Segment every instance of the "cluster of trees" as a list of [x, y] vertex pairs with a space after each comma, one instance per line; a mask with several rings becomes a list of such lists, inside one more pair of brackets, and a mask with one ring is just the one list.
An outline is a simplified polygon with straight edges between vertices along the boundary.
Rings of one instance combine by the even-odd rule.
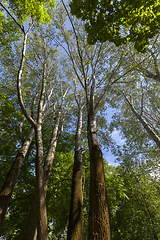
[[[133, 44], [136, 31], [130, 30], [132, 34], [127, 37], [130, 42], [125, 42], [119, 31], [122, 25], [126, 28], [130, 23], [131, 19], [126, 23], [123, 14], [118, 23], [114, 15], [120, 7], [121, 1], [115, 1], [115, 6], [111, 3], [110, 15], [114, 17], [109, 22], [117, 23], [115, 35], [111, 32], [107, 39], [93, 38], [94, 45], [89, 45], [90, 40], [85, 30], [90, 28], [81, 20], [88, 20], [88, 15], [93, 22], [93, 13], [95, 19], [99, 19], [97, 12], [103, 15], [105, 6], [102, 1], [102, 10], [96, 6], [97, 2], [93, 0], [94, 4], [80, 1], [71, 3], [71, 12], [83, 18], [79, 20], [70, 13], [69, 6], [63, 0], [54, 8], [54, 1], [20, 1], [5, 1], [0, 3], [1, 9], [0, 15], [1, 21], [0, 30], [3, 36], [0, 40], [0, 50], [1, 54], [0, 65], [0, 99], [1, 103], [0, 112], [1, 133], [0, 160], [0, 233], [1, 239], [41, 240], [54, 239], [124, 239], [159, 239], [160, 235], [159, 225], [160, 219], [159, 159], [160, 135], [159, 107], [160, 103], [159, 95], [160, 85], [159, 58], [159, 43], [158, 26], [148, 37], [147, 30], [142, 46], [137, 39], [138, 48], [144, 53], [138, 53]], [[101, 150], [102, 146], [110, 149], [120, 163], [118, 167], [109, 166], [103, 158]], [[117, 128], [125, 142], [123, 146], [117, 144], [112, 138], [112, 133]], [[115, 109], [111, 124], [107, 123], [106, 115], [108, 106]], [[155, 0], [151, 7], [156, 14], [159, 5]], [[130, 7], [124, 13], [135, 6], [122, 0], [124, 6]], [[88, 13], [88, 8], [93, 10], [92, 14]], [[152, 29], [152, 23], [147, 25]], [[150, 6], [148, 1], [145, 7]], [[120, 40], [115, 43], [115, 38]]]

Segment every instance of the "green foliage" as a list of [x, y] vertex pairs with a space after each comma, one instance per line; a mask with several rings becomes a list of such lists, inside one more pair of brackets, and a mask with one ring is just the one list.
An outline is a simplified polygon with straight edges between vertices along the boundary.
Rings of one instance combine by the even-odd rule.
[[[144, 239], [154, 239], [153, 231], [159, 237], [160, 207], [159, 172], [156, 176], [152, 169], [158, 169], [159, 157], [159, 151], [131, 112], [119, 90], [123, 90], [128, 96], [132, 95], [136, 109], [140, 112], [143, 92], [144, 108], [143, 114], [158, 131], [159, 125], [159, 85], [154, 80], [149, 83], [148, 79], [143, 79], [138, 73], [134, 71], [126, 75], [108, 93], [100, 105], [96, 115], [99, 135], [102, 143], [107, 145], [111, 144], [106, 118], [106, 101], [113, 107], [117, 107], [117, 111], [110, 126], [110, 131], [119, 130], [126, 142], [120, 150], [115, 143], [113, 151], [122, 165], [117, 167], [110, 166], [104, 161], [106, 185], [111, 214], [113, 240]], [[64, 85], [64, 92], [68, 83], [75, 77], [71, 63], [65, 51], [59, 51], [59, 41], [63, 46], [66, 37], [69, 45], [67, 52], [71, 51], [77, 71], [83, 82], [82, 68], [76, 45], [75, 37], [71, 29], [67, 30], [65, 23], [66, 17], [60, 6], [60, 14], [56, 13], [52, 25], [45, 26], [35, 24], [30, 34], [26, 54], [26, 64], [24, 68], [22, 83], [22, 88], [25, 105], [30, 112], [33, 97], [38, 96], [35, 101], [34, 112], [36, 116], [44, 63], [46, 60], [46, 76], [48, 76], [46, 87], [46, 99], [52, 87], [54, 94], [47, 106], [48, 111], [43, 120], [43, 132], [44, 156], [46, 156], [54, 123], [53, 114], [53, 105], [57, 100], [56, 111], [58, 111], [60, 104], [60, 84]], [[0, 184], [2, 184], [19, 147], [21, 143], [17, 133], [19, 124], [23, 117], [17, 103], [15, 82], [21, 51], [21, 41], [16, 41], [19, 33], [17, 27], [10, 18], [0, 14], [2, 36], [0, 33], [1, 49], [2, 55], [0, 61], [1, 74], [0, 79], [1, 88], [0, 97], [0, 123], [1, 129], [0, 138], [1, 142], [0, 151]], [[52, 169], [47, 196], [48, 219], [50, 239], [66, 239], [69, 209], [74, 149], [74, 134], [70, 134], [75, 130], [74, 123], [76, 118], [77, 110], [69, 112], [68, 117], [64, 125], [64, 136], [59, 140]], [[118, 77], [138, 61], [147, 57], [147, 62], [141, 65], [149, 70], [155, 70], [152, 59], [147, 55], [139, 55], [133, 51], [133, 47], [129, 53], [127, 47], [115, 48], [113, 44], [102, 44], [98, 43], [94, 46], [88, 46], [83, 26], [80, 21], [73, 19], [82, 52], [84, 68], [89, 76], [93, 64], [98, 65], [94, 73], [98, 82], [96, 91], [95, 104], [99, 101], [100, 97], [108, 83], [108, 79]], [[35, 175], [34, 168], [35, 152], [34, 145], [30, 155], [23, 167], [15, 188], [1, 234], [8, 239], [16, 240], [24, 225], [35, 191]], [[47, 11], [47, 1], [10, 1], [10, 8], [20, 22], [32, 17], [42, 22], [46, 21], [48, 17], [40, 14], [42, 5], [44, 8], [42, 12]], [[89, 188], [90, 181], [89, 176], [89, 157], [87, 151], [83, 157], [83, 207], [84, 229], [84, 239], [87, 239], [88, 224]], [[105, 32], [104, 38], [107, 34], [109, 42], [113, 39], [117, 45], [124, 41], [125, 29], [121, 29], [124, 36], [118, 35], [119, 28], [115, 25]], [[118, 23], [128, 28], [132, 16], [133, 24], [133, 38], [129, 35], [131, 41], [135, 41], [136, 35], [135, 24], [139, 16], [135, 14], [135, 20], [132, 12], [128, 12], [128, 23], [121, 15]], [[85, 6], [88, 12], [92, 8], [96, 13], [98, 1], [85, 1]], [[29, 125], [26, 120], [23, 126], [24, 137], [28, 133]], [[108, 11], [113, 12], [113, 4], [108, 5], [101, 1]], [[98, 30], [105, 25], [97, 15], [98, 21]], [[142, 2], [130, 2], [130, 6], [137, 4], [140, 10]], [[122, 51], [124, 55], [121, 64], [114, 68], [119, 61]], [[109, 22], [116, 21], [112, 14]], [[84, 131], [82, 139], [85, 143], [86, 135]], [[73, 96], [69, 95], [69, 102], [73, 101]], [[77, 1], [79, 9], [82, 1]], [[86, 114], [82, 118], [86, 123]], [[121, 1], [114, 1], [115, 6]], [[134, 56], [136, 61], [130, 61]], [[140, 37], [142, 33], [137, 31]], [[156, 116], [158, 121], [153, 120]], [[31, 16], [32, 9], [34, 14]], [[47, 59], [44, 53], [46, 51]]]
[[[11, 52], [12, 47], [12, 43], [19, 39], [20, 37], [21, 32], [20, 27], [24, 24], [25, 27], [31, 24], [31, 22], [40, 22], [41, 24], [48, 23], [51, 21], [50, 15], [48, 13], [48, 9], [51, 8], [51, 9], [55, 7], [55, 1], [53, 0], [47, 0], [43, 1], [39, 0], [15, 0], [17, 1], [11, 0], [12, 1], [8, 0], [9, 1], [4, 1], [2, 2], [5, 7], [9, 11], [10, 15], [6, 11], [0, 4], [0, 52], [3, 51], [3, 54], [10, 52]], [[15, 21], [13, 19], [14, 17]]]
[[114, 216], [112, 220], [112, 225], [113, 239], [132, 239], [145, 239], [159, 239], [160, 234], [159, 227], [159, 213], [160, 209], [159, 194], [160, 194], [159, 189], [159, 178], [158, 181], [147, 163], [137, 162], [139, 164], [135, 164], [124, 165], [123, 168], [119, 168], [118, 172], [120, 177], [123, 178], [123, 182], [126, 189], [127, 198], [124, 198], [123, 201], [117, 201], [117, 208]]
[[117, 0], [113, 1], [109, 0], [98, 1], [86, 0], [82, 1], [72, 0], [70, 4], [72, 14], [76, 15], [79, 18], [86, 22], [85, 27], [88, 34], [88, 41], [91, 45], [98, 41], [102, 42], [109, 41], [114, 42], [118, 46], [126, 42], [126, 40], [130, 41], [135, 43], [135, 48], [139, 51], [143, 51], [148, 43], [148, 39], [152, 38], [156, 34], [157, 34], [160, 28], [159, 21], [160, 23], [160, 4], [158, 0], [139, 1], [139, 0], [132, 1], [128, 0]]
[[[50, 17], [48, 13], [48, 7], [55, 7], [55, 1], [53, 0], [43, 0], [45, 1], [40, 0], [36, 1], [38, 0], [9, 0], [4, 2], [5, 5], [8, 6], [11, 11], [11, 13], [16, 15], [18, 19], [18, 23], [19, 21], [22, 23], [26, 21], [29, 18], [35, 19], [41, 22], [42, 23], [48, 22], [50, 21]], [[1, 14], [2, 16], [2, 13]]]
[[[19, 235], [21, 232], [23, 228], [28, 215], [28, 212], [32, 203], [35, 191], [35, 185], [34, 166], [33, 168], [31, 157], [25, 164], [22, 169], [18, 180], [13, 192], [12, 197], [9, 208], [7, 212], [5, 220], [2, 228], [1, 231], [2, 236], [5, 236], [7, 240], [8, 239], [17, 240]], [[9, 230], [8, 228], [9, 225]]]
[[49, 186], [47, 193], [47, 200], [48, 218], [50, 222], [50, 230], [53, 238], [55, 235], [59, 240], [62, 235], [63, 235], [63, 231], [65, 231], [67, 224], [69, 216], [70, 197], [71, 193], [72, 171], [73, 166], [74, 158], [73, 154], [70, 152], [65, 153], [61, 152], [56, 152], [53, 164], [52, 171], [50, 179]]
[[20, 145], [18, 131], [18, 125], [19, 121], [21, 121], [23, 117], [21, 113], [15, 108], [17, 108], [16, 103], [15, 103], [8, 98], [10, 97], [5, 96], [3, 92], [1, 92], [0, 95], [0, 129], [1, 127], [0, 136], [0, 143], [1, 141], [0, 148], [0, 170], [2, 174], [0, 176], [0, 187], [1, 187], [3, 183], [7, 173], [14, 158], [17, 153], [16, 151], [17, 147], [16, 146]]
[[12, 45], [12, 43], [16, 41], [20, 36], [20, 32], [18, 27], [12, 19], [8, 16], [5, 17], [1, 11], [0, 12], [0, 50], [1, 54], [6, 55], [11, 53]]

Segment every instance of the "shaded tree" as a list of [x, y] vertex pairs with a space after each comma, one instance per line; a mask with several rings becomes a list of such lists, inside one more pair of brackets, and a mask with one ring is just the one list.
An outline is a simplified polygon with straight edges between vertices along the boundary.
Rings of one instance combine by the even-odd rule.
[[84, 106], [84, 103], [82, 106], [82, 94], [78, 94], [76, 87], [75, 88], [75, 98], [78, 108], [78, 112], [77, 127], [75, 137], [75, 150], [74, 157], [73, 174], [72, 178], [71, 197], [70, 205], [69, 222], [68, 226], [67, 239], [74, 239], [83, 239], [83, 221], [82, 217], [83, 213], [83, 203], [82, 182], [82, 155], [83, 153], [81, 141], [82, 123], [82, 110]]

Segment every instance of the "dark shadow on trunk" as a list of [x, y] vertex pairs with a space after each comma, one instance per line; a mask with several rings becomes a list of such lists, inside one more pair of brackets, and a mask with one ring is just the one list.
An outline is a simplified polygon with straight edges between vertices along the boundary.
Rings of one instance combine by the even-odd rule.
[[37, 202], [36, 200], [37, 216], [37, 239], [40, 240], [48, 240], [48, 236], [47, 217], [46, 203], [45, 196], [46, 196], [44, 188], [44, 180], [43, 161], [43, 146], [42, 135], [41, 124], [37, 124], [37, 125], [35, 128], [36, 149], [36, 159], [35, 163], [36, 175], [36, 194]]
[[108, 204], [106, 190], [104, 173], [103, 160], [101, 151], [99, 147], [95, 145], [93, 145], [90, 151], [90, 191], [89, 212], [89, 228], [88, 239], [91, 240], [95, 239], [96, 240], [110, 240], [111, 238], [110, 223], [109, 206]]
[[72, 181], [71, 196], [70, 209], [69, 218], [69, 222], [67, 236], [67, 240], [83, 240], [83, 216], [82, 218], [83, 210], [83, 203], [82, 182], [82, 150], [81, 141], [82, 121], [82, 108], [83, 110], [81, 94], [79, 99], [78, 101], [77, 91], [75, 88], [75, 97], [78, 107], [78, 117], [76, 133], [75, 138], [75, 150], [74, 161], [73, 172]]
[[103, 159], [101, 150], [99, 146], [98, 135], [97, 136], [96, 122], [94, 114], [93, 108], [91, 108], [88, 115], [88, 141], [89, 145], [90, 165], [90, 188], [89, 211], [89, 221], [88, 240], [111, 240], [110, 217], [109, 205], [108, 204], [106, 189], [104, 172]]
[[74, 160], [73, 175], [72, 180], [71, 199], [70, 208], [69, 221], [67, 237], [67, 240], [82, 240], [83, 238], [83, 225], [82, 214], [83, 210], [82, 205], [82, 154], [81, 150], [75, 152]]

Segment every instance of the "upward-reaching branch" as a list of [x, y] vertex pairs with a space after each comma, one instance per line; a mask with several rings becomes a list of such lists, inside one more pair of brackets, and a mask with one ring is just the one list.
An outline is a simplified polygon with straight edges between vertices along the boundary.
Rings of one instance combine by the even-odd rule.
[[142, 73], [148, 78], [154, 79], [155, 80], [159, 82], [160, 82], [160, 74], [155, 74], [150, 71], [149, 70], [144, 68], [145, 67], [139, 66], [137, 69]]
[[147, 48], [148, 52], [150, 52], [152, 56], [154, 63], [154, 67], [157, 75], [160, 76], [160, 74], [158, 66], [157, 59], [155, 55], [155, 54], [151, 49]]
[[37, 121], [40, 125], [42, 123], [43, 113], [44, 105], [43, 107], [45, 95], [46, 78], [46, 59], [47, 61], [46, 56], [46, 52], [44, 49], [44, 59], [43, 68], [42, 81], [42, 85], [40, 97], [39, 101], [38, 110], [38, 116]]
[[159, 148], [160, 148], [160, 138], [158, 136], [152, 129], [146, 121], [142, 116], [142, 115], [139, 114], [133, 105], [133, 103], [129, 100], [124, 92], [123, 93], [123, 94], [130, 107], [132, 111], [136, 117], [142, 124], [143, 126], [150, 136], [156, 143]]
[[23, 44], [22, 55], [20, 65], [17, 76], [17, 90], [19, 103], [22, 111], [24, 115], [31, 124], [33, 126], [37, 125], [36, 124], [36, 123], [32, 117], [31, 117], [26, 108], [23, 101], [21, 87], [21, 82], [23, 70], [25, 61], [25, 57], [26, 49], [27, 39], [28, 33], [31, 28], [31, 26], [28, 31], [25, 33], [24, 34], [24, 39]]
[[64, 2], [63, 0], [62, 1], [62, 3], [64, 7], [68, 17], [72, 26], [76, 39], [77, 46], [78, 52], [80, 59], [82, 70], [84, 79], [86, 79], [86, 76], [83, 63], [82, 52], [80, 50], [79, 40], [77, 35], [76, 30], [73, 23], [72, 19]]

